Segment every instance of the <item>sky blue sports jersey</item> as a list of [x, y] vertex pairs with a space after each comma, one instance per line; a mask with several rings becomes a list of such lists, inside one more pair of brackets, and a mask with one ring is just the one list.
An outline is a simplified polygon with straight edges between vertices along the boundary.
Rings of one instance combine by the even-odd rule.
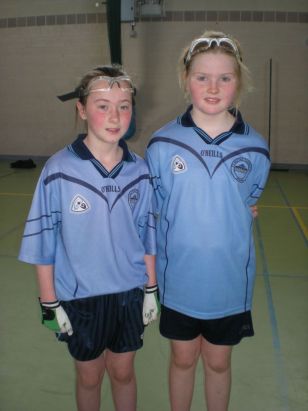
[[195, 318], [206, 319], [220, 318], [250, 310], [255, 276], [255, 255], [253, 237], [253, 220], [250, 206], [256, 203], [263, 191], [270, 168], [270, 159], [266, 142], [256, 131], [243, 121], [239, 112], [233, 128], [212, 140], [205, 132], [194, 124], [190, 114], [191, 106], [185, 114], [172, 121], [155, 133], [148, 146], [146, 156], [151, 171], [157, 206], [157, 272], [161, 303], [168, 307]]
[[83, 142], [85, 135], [80, 135], [74, 143], [55, 154], [47, 161], [38, 182], [25, 228], [19, 256], [19, 260], [33, 264], [54, 265], [54, 272], [56, 295], [59, 300], [68, 300], [120, 292], [143, 286], [147, 283], [146, 267], [144, 261], [144, 254], [156, 254], [155, 225], [153, 210], [153, 188], [150, 180], [148, 168], [144, 160], [129, 151], [125, 142], [121, 140], [120, 144], [124, 151], [123, 160], [109, 173], [92, 155]]

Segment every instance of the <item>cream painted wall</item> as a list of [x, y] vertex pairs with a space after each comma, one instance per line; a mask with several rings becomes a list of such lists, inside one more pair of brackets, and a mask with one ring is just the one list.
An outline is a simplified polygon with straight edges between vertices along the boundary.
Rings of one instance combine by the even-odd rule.
[[0, 38], [0, 50], [4, 58], [0, 68], [2, 96], [5, 96], [0, 113], [1, 141], [0, 154], [8, 154], [43, 156], [48, 156], [71, 141], [76, 132], [75, 127], [75, 121], [74, 102], [61, 103], [55, 96], [73, 90], [78, 83], [80, 76], [90, 68], [109, 60], [109, 52], [107, 48], [107, 38], [106, 25], [97, 25], [69, 25], [50, 27], [34, 27], [2, 30]]
[[[307, 23], [224, 22], [220, 23], [190, 22], [141, 22], [136, 25], [137, 38], [130, 37], [131, 27], [126, 23], [122, 24], [122, 40], [123, 62], [128, 72], [132, 74], [138, 87], [137, 102], [137, 134], [130, 142], [131, 148], [142, 155], [152, 132], [184, 110], [186, 105], [178, 86], [176, 71], [177, 62], [180, 51], [192, 38], [201, 34], [205, 28], [221, 29], [238, 37], [243, 46], [245, 59], [253, 74], [255, 90], [244, 102], [242, 109], [246, 119], [267, 138], [268, 131], [268, 108], [269, 58], [273, 60], [273, 82], [271, 151], [274, 163], [308, 164], [308, 138], [306, 109], [308, 105], [307, 52]], [[109, 53], [106, 23], [93, 24], [82, 24], [4, 28], [0, 29], [0, 44], [1, 60], [0, 71], [2, 98], [2, 106], [0, 112], [0, 156], [49, 156], [72, 140], [78, 130], [75, 126], [74, 102], [61, 103], [55, 96], [74, 88], [83, 72], [97, 64], [108, 63]], [[82, 7], [96, 2], [85, 0], [74, 1], [28, 0], [26, 10], [22, 0], [1, 0], [0, 5], [1, 18], [4, 6], [16, 8], [15, 16], [42, 15], [52, 13], [57, 14], [58, 8], [74, 4], [76, 8], [61, 9], [61, 13], [93, 12]], [[181, 9], [198, 10], [205, 4], [214, 6], [215, 2], [194, 0], [189, 2], [166, 0], [166, 9]], [[283, 4], [287, 10], [301, 10], [304, 6], [301, 0], [292, 2], [292, 9], [287, 7], [287, 1], [267, 1], [267, 10], [280, 10]], [[259, 5], [265, 11], [265, 1], [247, 1], [232, 1], [246, 10], [249, 3], [255, 11]], [[224, 10], [230, 10], [229, 2], [223, 0]]]
[[[74, 13], [85, 13], [98, 12], [106, 11], [102, 1], [90, 0], [6, 0], [1, 0], [0, 5], [0, 17], [29, 16], [33, 16], [49, 14]], [[307, 0], [234, 0], [230, 1], [226, 0], [219, 1], [215, 0], [164, 0], [164, 6], [166, 10], [257, 10], [296, 11], [307, 11], [308, 7]], [[96, 7], [96, 3], [99, 3], [99, 7]]]
[[[1, 18], [6, 17], [12, 17], [35, 16], [51, 14], [88, 13], [93, 13], [105, 11], [105, 6], [103, 6], [101, 1], [98, 2], [93, 0], [0, 0], [0, 14]], [[100, 6], [97, 8], [95, 3], [100, 3]]]
[[281, 11], [307, 11], [308, 6], [306, 0], [242, 0], [234, 0], [230, 1], [226, 0], [221, 1], [213, 0], [194, 0], [190, 1], [184, 0], [165, 0], [164, 2], [167, 10], [241, 10], [268, 11], [272, 10]]

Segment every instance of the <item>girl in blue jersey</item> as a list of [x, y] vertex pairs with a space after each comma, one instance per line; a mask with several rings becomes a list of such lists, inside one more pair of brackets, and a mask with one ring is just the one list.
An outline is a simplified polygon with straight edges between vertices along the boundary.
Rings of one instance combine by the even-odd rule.
[[136, 380], [134, 370], [135, 351], [141, 347], [144, 326], [156, 318], [158, 309], [154, 295], [156, 287], [154, 255], [156, 251], [155, 238], [155, 226], [152, 209], [152, 188], [147, 167], [144, 160], [129, 150], [123, 138], [131, 127], [134, 89], [131, 80], [119, 66], [103, 66], [86, 73], [75, 91], [59, 98], [64, 101], [76, 97], [78, 114], [87, 123], [87, 132], [81, 135], [70, 145], [57, 153], [48, 160], [40, 176], [25, 229], [19, 258], [23, 261], [36, 265], [43, 324], [57, 332], [58, 338], [67, 342], [70, 353], [75, 360], [77, 405], [79, 411], [98, 411], [100, 407], [100, 391], [105, 370], [109, 376], [116, 411], [136, 411]]
[[158, 220], [157, 231], [157, 276], [162, 307], [160, 326], [161, 334], [171, 340], [171, 354], [169, 374], [171, 411], [189, 411], [192, 399], [196, 365], [200, 356], [204, 365], [206, 402], [208, 411], [227, 411], [231, 384], [231, 349], [243, 338], [254, 334], [251, 316], [252, 297], [255, 273], [255, 259], [253, 239], [253, 216], [251, 210], [264, 189], [270, 166], [268, 149], [264, 140], [251, 126], [244, 122], [238, 109], [241, 96], [248, 86], [248, 71], [242, 60], [242, 54], [239, 43], [235, 39], [220, 32], [205, 32], [201, 37], [194, 40], [184, 51], [180, 61], [180, 79], [184, 90], [191, 102], [186, 112], [157, 131], [152, 138], [147, 149], [147, 156], [156, 195]]

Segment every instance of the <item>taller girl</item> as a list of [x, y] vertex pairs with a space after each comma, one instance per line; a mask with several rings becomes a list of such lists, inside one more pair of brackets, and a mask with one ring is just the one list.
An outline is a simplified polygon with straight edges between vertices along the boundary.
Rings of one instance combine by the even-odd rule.
[[191, 102], [186, 112], [156, 132], [149, 143], [147, 155], [156, 194], [158, 219], [158, 238], [157, 271], [162, 309], [160, 324], [160, 333], [171, 340], [170, 381], [171, 411], [189, 411], [192, 399], [196, 364], [201, 355], [205, 376], [205, 392], [208, 411], [227, 411], [231, 384], [231, 349], [243, 338], [254, 334], [251, 316], [252, 298], [255, 275], [255, 255], [253, 239], [253, 217], [251, 209], [263, 192], [270, 167], [269, 153], [266, 142], [251, 126], [244, 122], [238, 108], [243, 93], [248, 87], [249, 72], [243, 62], [239, 43], [230, 36], [220, 32], [205, 32], [201, 37], [196, 39], [185, 49], [180, 61], [180, 81]]

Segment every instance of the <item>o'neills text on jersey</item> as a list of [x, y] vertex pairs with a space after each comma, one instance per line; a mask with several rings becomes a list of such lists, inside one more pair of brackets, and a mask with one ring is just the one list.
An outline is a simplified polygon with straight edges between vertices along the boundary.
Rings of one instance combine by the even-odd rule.
[[103, 193], [116, 192], [120, 192], [121, 190], [119, 186], [113, 185], [106, 185], [108, 186], [103, 186], [102, 185], [101, 190]]
[[223, 156], [221, 152], [214, 150], [201, 150], [201, 153], [200, 153], [202, 157], [211, 157], [222, 158]]

